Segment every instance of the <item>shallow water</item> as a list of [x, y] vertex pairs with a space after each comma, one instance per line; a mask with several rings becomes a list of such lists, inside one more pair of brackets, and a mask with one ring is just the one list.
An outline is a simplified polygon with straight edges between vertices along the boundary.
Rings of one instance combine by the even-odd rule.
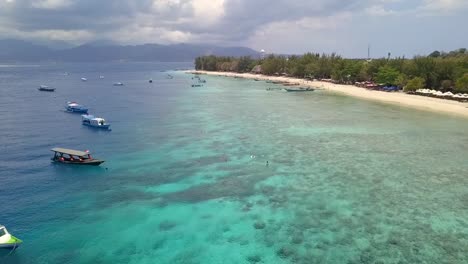
[[[187, 67], [191, 64], [123, 64], [72, 64], [0, 69], [0, 135], [2, 155], [0, 159], [0, 222], [24, 241], [24, 245], [10, 256], [0, 258], [0, 263], [466, 263], [468, 259], [468, 149], [468, 123], [464, 119], [360, 100], [319, 91], [298, 94], [264, 90], [272, 84], [247, 80], [203, 76], [208, 82], [204, 87], [191, 88], [191, 75], [173, 71], [174, 79], [167, 79], [164, 70]], [[55, 146], [92, 150], [96, 156], [107, 160], [100, 168], [69, 167], [51, 164], [49, 149]], [[62, 112], [64, 102], [74, 99], [90, 107], [92, 113], [105, 117], [112, 125], [112, 132], [96, 131], [80, 125], [80, 116]], [[56, 87], [57, 93], [41, 93], [35, 88], [40, 84]], [[125, 83], [123, 87], [111, 86], [118, 81]], [[81, 82], [80, 77], [88, 77], [88, 83]], [[153, 77], [153, 85], [146, 81]]]

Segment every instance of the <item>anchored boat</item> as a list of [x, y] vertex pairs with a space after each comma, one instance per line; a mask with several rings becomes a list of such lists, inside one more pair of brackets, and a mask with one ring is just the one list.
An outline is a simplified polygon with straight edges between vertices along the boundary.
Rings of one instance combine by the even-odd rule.
[[20, 245], [22, 242], [23, 241], [19, 239], [10, 234], [7, 230], [5, 226], [0, 225], [0, 248], [15, 249], [20, 246]]
[[286, 88], [284, 89], [288, 92], [299, 92], [314, 91], [314, 89], [312, 88]]
[[103, 163], [105, 161], [103, 160], [95, 159], [91, 157], [91, 154], [87, 151], [81, 151], [69, 149], [61, 148], [54, 148], [50, 150], [54, 152], [54, 155], [51, 160], [55, 162], [66, 164], [83, 165], [90, 165], [97, 166]]
[[88, 112], [88, 108], [75, 102], [67, 102], [66, 108], [65, 106], [67, 112], [76, 113], [82, 113], [86, 114]]
[[37, 89], [40, 91], [53, 92], [55, 91], [55, 88], [52, 88], [48, 86], [44, 85], [39, 85], [41, 86]]
[[82, 115], [82, 123], [83, 125], [95, 128], [101, 129], [110, 130], [110, 124], [106, 123], [106, 120], [102, 118], [96, 117], [92, 115]]

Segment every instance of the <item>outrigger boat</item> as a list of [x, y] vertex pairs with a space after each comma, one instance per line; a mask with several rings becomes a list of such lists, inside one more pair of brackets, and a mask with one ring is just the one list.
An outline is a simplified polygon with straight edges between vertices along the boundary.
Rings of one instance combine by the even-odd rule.
[[75, 102], [67, 102], [66, 108], [65, 106], [67, 112], [78, 113], [82, 113], [86, 114], [88, 112], [88, 108]]
[[51, 88], [45, 85], [39, 85], [41, 86], [37, 89], [40, 91], [53, 92], [55, 91], [55, 88]]
[[21, 245], [22, 241], [22, 240], [15, 237], [9, 233], [5, 227], [5, 226], [0, 225], [0, 248], [13, 249], [15, 249]]
[[90, 153], [87, 151], [81, 151], [62, 148], [54, 148], [50, 150], [55, 153], [51, 160], [55, 162], [66, 164], [85, 165], [90, 165], [97, 166], [103, 163], [105, 161], [103, 160], [95, 159], [91, 157]]
[[110, 130], [110, 124], [106, 123], [106, 120], [102, 118], [96, 117], [92, 115], [82, 115], [82, 123], [83, 125], [95, 128]]

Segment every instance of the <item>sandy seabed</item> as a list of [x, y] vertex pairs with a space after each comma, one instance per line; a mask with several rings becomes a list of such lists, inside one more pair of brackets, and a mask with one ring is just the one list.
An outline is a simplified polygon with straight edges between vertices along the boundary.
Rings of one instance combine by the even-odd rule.
[[387, 92], [364, 89], [353, 85], [346, 85], [334, 84], [329, 82], [319, 81], [313, 81], [289, 77], [277, 76], [270, 76], [258, 74], [225, 72], [203, 71], [187, 71], [190, 73], [194, 73], [237, 78], [254, 79], [268, 81], [283, 82], [285, 83], [296, 84], [303, 87], [309, 87], [322, 89], [364, 99], [377, 101], [386, 103], [397, 104], [403, 106], [449, 114], [466, 117], [468, 117], [468, 104], [460, 102], [442, 99], [408, 94], [401, 92]]

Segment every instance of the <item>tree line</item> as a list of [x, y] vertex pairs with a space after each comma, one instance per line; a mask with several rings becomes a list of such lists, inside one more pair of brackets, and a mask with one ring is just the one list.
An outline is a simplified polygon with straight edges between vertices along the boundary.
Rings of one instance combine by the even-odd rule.
[[292, 56], [270, 55], [265, 58], [259, 59], [248, 57], [231, 57], [203, 56], [195, 59], [195, 70], [224, 71], [242, 73], [250, 72], [254, 69], [261, 69], [261, 73], [268, 75], [285, 75], [298, 78], [317, 79], [331, 79], [335, 82], [345, 84], [353, 84], [357, 82], [371, 81], [380, 84], [404, 87], [405, 91], [412, 91], [424, 88], [430, 88], [436, 90], [468, 93], [468, 51], [464, 49], [459, 49], [448, 53], [436, 51], [427, 56], [419, 56], [409, 59], [403, 57], [374, 59], [370, 60], [358, 59], [346, 59], [334, 53], [330, 54], [307, 53], [301, 56]]

